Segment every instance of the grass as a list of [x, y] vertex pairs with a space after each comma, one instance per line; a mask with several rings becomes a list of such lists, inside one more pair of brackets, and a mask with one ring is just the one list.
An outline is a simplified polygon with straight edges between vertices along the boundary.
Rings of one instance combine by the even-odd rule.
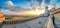
[[14, 18], [14, 17], [25, 18], [29, 18], [27, 19], [37, 17], [35, 16], [5, 16], [6, 21], [7, 20], [10, 20]]
[[12, 16], [5, 16], [5, 17], [6, 20], [10, 20], [14, 17]]

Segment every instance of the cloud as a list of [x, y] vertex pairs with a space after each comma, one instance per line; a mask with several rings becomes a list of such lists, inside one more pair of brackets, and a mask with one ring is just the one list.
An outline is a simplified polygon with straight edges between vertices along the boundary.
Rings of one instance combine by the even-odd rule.
[[60, 8], [60, 3], [57, 3], [56, 5], [56, 9], [59, 8]]
[[13, 6], [13, 2], [11, 1], [7, 1], [6, 0], [5, 5], [9, 6]]

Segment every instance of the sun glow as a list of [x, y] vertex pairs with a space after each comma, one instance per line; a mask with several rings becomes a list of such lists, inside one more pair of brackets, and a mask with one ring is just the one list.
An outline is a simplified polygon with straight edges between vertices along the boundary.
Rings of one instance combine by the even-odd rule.
[[29, 11], [28, 13], [30, 14], [39, 15], [44, 13], [44, 10], [40, 10], [36, 9], [36, 10]]

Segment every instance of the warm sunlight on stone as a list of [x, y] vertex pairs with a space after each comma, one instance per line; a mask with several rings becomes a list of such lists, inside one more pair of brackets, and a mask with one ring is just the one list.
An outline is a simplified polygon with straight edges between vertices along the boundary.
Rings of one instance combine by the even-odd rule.
[[5, 19], [4, 15], [2, 14], [4, 13], [0, 13], [0, 23], [2, 23]]

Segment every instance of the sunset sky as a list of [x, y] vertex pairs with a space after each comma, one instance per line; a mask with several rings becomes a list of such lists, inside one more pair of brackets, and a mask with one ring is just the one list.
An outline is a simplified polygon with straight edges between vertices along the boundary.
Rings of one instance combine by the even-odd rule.
[[[6, 1], [11, 1], [14, 5], [15, 6], [19, 6], [23, 8], [30, 8], [31, 6], [30, 7], [31, 1], [29, 0], [0, 0], [0, 6], [3, 6]], [[60, 0], [54, 0], [55, 1], [56, 7], [60, 7]], [[52, 0], [45, 0], [46, 3], [49, 3], [50, 1], [54, 1]], [[41, 2], [43, 0], [37, 0], [37, 2]], [[32, 0], [32, 1], [33, 1], [34, 0]]]
[[[6, 6], [9, 8], [11, 7], [13, 10], [16, 10], [15, 8], [17, 7], [18, 8], [21, 9], [22, 8], [22, 9], [31, 8], [31, 4], [32, 3], [31, 0], [0, 0], [0, 8], [2, 12], [4, 12], [5, 14], [9, 13], [9, 14], [12, 14], [12, 11], [11, 11], [8, 9], [8, 10], [2, 8], [6, 8]], [[46, 1], [44, 3], [46, 3], [43, 5], [47, 4], [50, 5], [51, 2], [55, 3], [56, 5], [55, 5], [56, 8], [60, 8], [60, 0], [43, 0]], [[43, 3], [42, 0], [36, 0], [36, 2], [34, 2], [35, 3], [38, 2], [40, 4], [41, 2]], [[17, 12], [14, 12], [14, 13], [17, 13]], [[34, 0], [32, 0], [33, 2]], [[35, 11], [34, 11], [35, 14]], [[41, 6], [42, 7], [42, 6]], [[17, 10], [18, 10], [18, 9]], [[19, 13], [18, 14], [19, 14]]]

